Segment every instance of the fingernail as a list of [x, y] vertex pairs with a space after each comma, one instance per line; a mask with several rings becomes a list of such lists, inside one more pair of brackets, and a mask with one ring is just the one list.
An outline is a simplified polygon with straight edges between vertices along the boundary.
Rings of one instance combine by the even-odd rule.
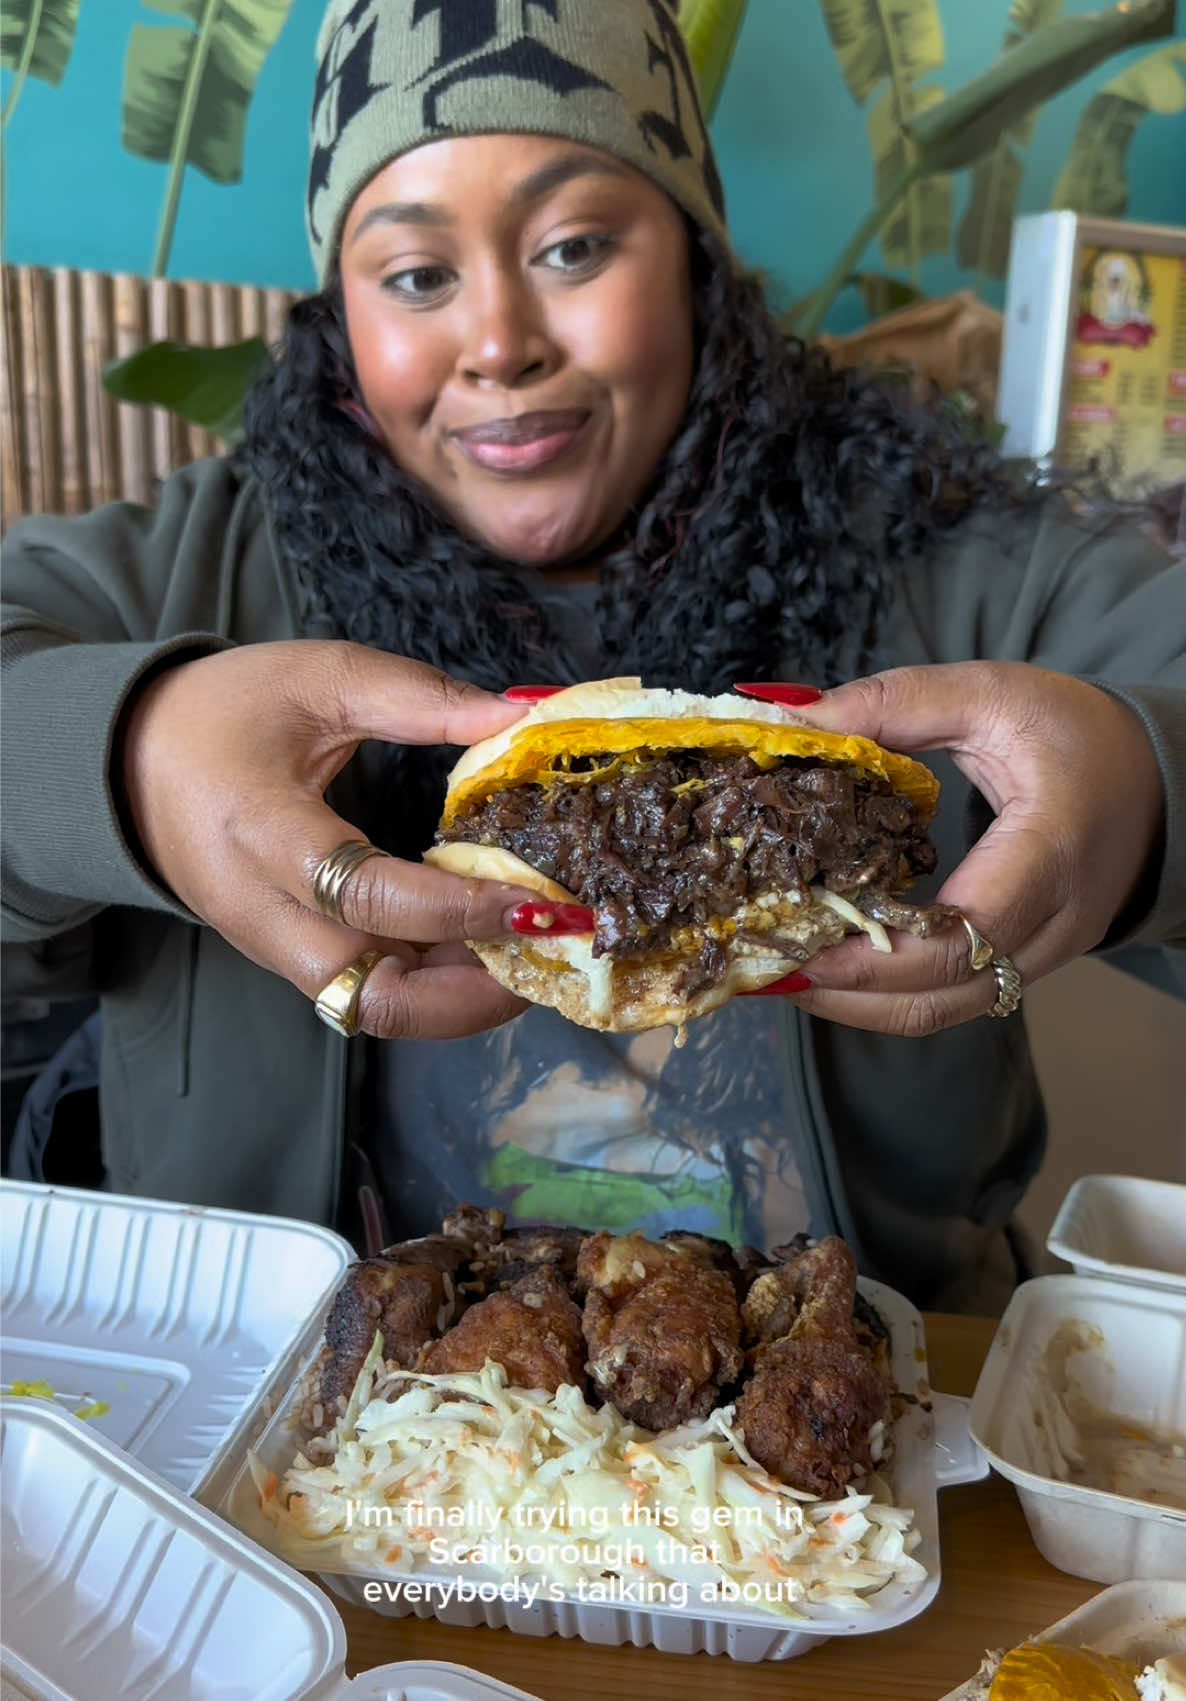
[[733, 690], [741, 694], [780, 705], [791, 707], [804, 706], [818, 701], [823, 695], [822, 691], [812, 686], [795, 684], [773, 683], [734, 683]]
[[567, 688], [559, 685], [517, 685], [506, 689], [502, 694], [505, 700], [515, 703], [534, 703], [550, 697]]
[[812, 979], [798, 972], [787, 975], [763, 987], [743, 992], [738, 996], [781, 996], [805, 992], [813, 985]]
[[596, 919], [593, 910], [577, 904], [525, 902], [512, 909], [507, 919], [510, 929], [521, 934], [557, 935], [591, 933], [595, 931]]

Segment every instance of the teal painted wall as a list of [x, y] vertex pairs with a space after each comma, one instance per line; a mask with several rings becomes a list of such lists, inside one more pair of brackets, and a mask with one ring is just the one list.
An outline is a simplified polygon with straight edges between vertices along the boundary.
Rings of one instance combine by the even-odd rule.
[[[854, 105], [842, 77], [816, 0], [752, 0], [714, 128], [737, 247], [769, 277], [775, 296], [784, 304], [815, 288], [872, 201], [872, 176], [865, 112]], [[138, 272], [150, 271], [167, 168], [126, 154], [120, 139], [124, 55], [133, 24], [171, 21], [134, 0], [81, 0], [75, 50], [58, 89], [28, 78], [6, 132], [6, 258], [16, 263]], [[243, 183], [219, 187], [191, 169], [185, 178], [169, 275], [296, 288], [313, 285], [302, 225], [307, 120], [321, 0], [297, 0], [260, 76], [250, 111]], [[1186, 113], [1145, 118], [1130, 149], [1130, 218], [1186, 225]], [[1150, 49], [1146, 46], [1111, 61], [1042, 109], [1026, 159], [1020, 211], [1044, 210], [1089, 96]], [[948, 63], [926, 81], [952, 91], [996, 58], [1008, 16], [1010, 0], [940, 0]], [[924, 259], [916, 281], [930, 295], [969, 286], [999, 305], [1003, 286], [991, 277], [961, 270], [951, 254]], [[831, 328], [845, 330], [864, 318], [859, 299], [850, 291], [833, 314]], [[970, 175], [956, 178], [955, 227], [966, 205]], [[1099, 9], [1099, 0], [1066, 0], [1067, 15]], [[862, 262], [869, 271], [887, 269], [875, 244]], [[11, 90], [11, 73], [3, 74], [3, 95]]]

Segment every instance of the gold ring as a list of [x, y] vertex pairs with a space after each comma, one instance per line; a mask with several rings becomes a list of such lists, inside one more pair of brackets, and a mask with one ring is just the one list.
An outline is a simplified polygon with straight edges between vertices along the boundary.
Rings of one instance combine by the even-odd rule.
[[970, 966], [976, 973], [991, 965], [997, 985], [997, 999], [987, 1013], [991, 1018], [1003, 1018], [1013, 1014], [1021, 1003], [1023, 983], [1019, 972], [1010, 958], [996, 952], [990, 941], [980, 934], [967, 917], [961, 914], [960, 918], [968, 937], [971, 950]]
[[1021, 1003], [1022, 991], [1022, 979], [1012, 960], [1004, 955], [993, 956], [992, 966], [997, 983], [998, 997], [988, 1012], [989, 1017], [1004, 1018], [1014, 1013]]
[[967, 934], [971, 950], [970, 965], [973, 971], [979, 972], [993, 962], [995, 953], [992, 944], [980, 934], [967, 917], [961, 914], [960, 919]]
[[320, 862], [313, 876], [313, 901], [318, 910], [343, 925], [348, 925], [341, 906], [341, 901], [346, 883], [359, 866], [368, 859], [386, 854], [368, 841], [353, 839], [339, 844]]
[[316, 1013], [327, 1026], [345, 1038], [354, 1038], [359, 1031], [358, 1007], [362, 989], [369, 974], [382, 958], [382, 952], [371, 950], [364, 953], [333, 978], [318, 995], [315, 1002]]

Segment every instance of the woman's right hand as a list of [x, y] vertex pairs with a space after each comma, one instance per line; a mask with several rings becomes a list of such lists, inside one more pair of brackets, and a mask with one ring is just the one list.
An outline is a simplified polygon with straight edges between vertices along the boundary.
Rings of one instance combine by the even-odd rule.
[[449, 1038], [499, 1025], [526, 1007], [489, 977], [462, 941], [505, 937], [511, 910], [538, 894], [380, 855], [368, 859], [351, 875], [341, 900], [348, 926], [320, 914], [313, 901], [313, 873], [333, 848], [361, 834], [326, 805], [323, 793], [365, 738], [426, 745], [474, 743], [515, 722], [525, 709], [421, 664], [349, 643], [307, 640], [243, 646], [171, 667], [145, 685], [128, 710], [122, 733], [122, 780], [133, 827], [158, 878], [186, 905], [252, 961], [286, 977], [311, 999], [363, 951], [377, 948], [384, 956], [366, 979], [359, 1010], [362, 1029], [380, 1037]]

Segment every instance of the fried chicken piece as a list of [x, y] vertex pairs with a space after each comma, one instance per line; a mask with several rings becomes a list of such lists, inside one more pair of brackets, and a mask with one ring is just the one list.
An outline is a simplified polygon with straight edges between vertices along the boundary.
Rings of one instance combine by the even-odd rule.
[[729, 1276], [739, 1301], [745, 1296], [752, 1278], [744, 1269], [740, 1254], [754, 1250], [744, 1248], [737, 1252], [727, 1241], [690, 1231], [672, 1230], [664, 1233], [661, 1238], [661, 1244], [675, 1247], [689, 1254], [707, 1267], [719, 1269]]
[[498, 1241], [502, 1234], [505, 1223], [505, 1212], [495, 1207], [484, 1209], [463, 1203], [442, 1222], [442, 1234], [446, 1237], [464, 1242], [470, 1255]]
[[831, 1339], [815, 1336], [799, 1339], [787, 1337], [757, 1348], [754, 1370], [737, 1404], [736, 1420], [749, 1453], [774, 1476], [795, 1488], [826, 1499], [840, 1495], [852, 1477], [869, 1473], [874, 1465], [870, 1444], [870, 1430], [888, 1415], [888, 1389], [872, 1360], [859, 1350], [850, 1334]]
[[449, 1325], [457, 1310], [451, 1270], [427, 1262], [404, 1264], [383, 1256], [350, 1265], [335, 1298], [326, 1324], [327, 1359], [322, 1370], [321, 1397], [327, 1425], [336, 1421], [339, 1397], [348, 1398], [378, 1330], [382, 1332], [384, 1359], [410, 1369], [424, 1343]]
[[468, 1292], [487, 1293], [509, 1287], [536, 1268], [546, 1266], [553, 1268], [561, 1276], [570, 1292], [574, 1283], [578, 1253], [588, 1231], [562, 1226], [535, 1226], [510, 1230], [491, 1246], [474, 1254], [466, 1287]]
[[891, 1338], [889, 1329], [881, 1315], [858, 1289], [854, 1299], [852, 1331], [859, 1348], [878, 1370], [891, 1394], [894, 1390], [891, 1357]]
[[588, 1370], [600, 1392], [626, 1418], [658, 1432], [707, 1415], [720, 1398], [721, 1389], [738, 1375], [743, 1363], [737, 1298], [729, 1274], [702, 1261], [700, 1252], [653, 1242], [638, 1234], [616, 1237], [603, 1232], [587, 1239], [578, 1258], [577, 1285], [585, 1290], [584, 1333], [589, 1352]]
[[453, 1327], [422, 1350], [417, 1368], [432, 1374], [481, 1370], [488, 1358], [504, 1366], [510, 1385], [554, 1392], [565, 1383], [585, 1389], [584, 1352], [580, 1311], [570, 1297], [561, 1274], [545, 1263], [519, 1279], [509, 1289], [497, 1291], [470, 1307]]
[[741, 1307], [746, 1344], [766, 1342], [788, 1335], [830, 1335], [850, 1329], [856, 1292], [857, 1266], [850, 1248], [841, 1238], [829, 1236], [756, 1277]]
[[737, 1403], [736, 1419], [749, 1452], [774, 1476], [798, 1489], [827, 1498], [841, 1493], [851, 1478], [872, 1470], [871, 1430], [889, 1416], [890, 1381], [887, 1339], [872, 1326], [878, 1314], [863, 1302], [860, 1324], [854, 1324], [857, 1270], [852, 1251], [838, 1237], [828, 1237], [756, 1279], [741, 1309], [746, 1339], [756, 1343], [751, 1352], [753, 1371]]

